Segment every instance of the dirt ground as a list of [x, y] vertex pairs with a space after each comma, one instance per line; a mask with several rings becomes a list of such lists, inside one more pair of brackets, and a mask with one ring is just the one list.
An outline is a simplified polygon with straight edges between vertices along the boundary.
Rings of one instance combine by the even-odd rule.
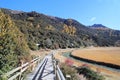
[[[105, 76], [106, 80], [120, 80], [120, 72], [112, 71], [109, 70], [105, 68], [100, 67], [93, 65], [87, 64], [89, 67], [95, 71], [99, 71], [101, 74]], [[83, 49], [59, 49], [58, 51], [57, 49], [57, 54], [55, 54], [55, 58], [56, 58], [60, 60], [60, 62], [65, 62], [65, 61], [67, 58], [62, 55], [62, 52], [66, 52], [73, 51], [73, 53], [76, 52], [74, 53], [78, 52], [79, 54], [79, 51], [83, 50]], [[100, 49], [106, 50], [107, 49], [110, 53], [108, 54], [114, 53], [111, 51], [108, 50], [113, 50], [114, 49], [116, 51], [117, 57], [119, 53], [120, 55], [120, 50], [119, 52], [120, 48], [116, 48], [112, 47], [108, 48], [107, 47], [105, 48], [88, 48], [87, 49], [91, 49], [95, 51], [92, 52], [96, 52], [98, 50], [102, 50]], [[73, 61], [75, 66], [81, 66], [87, 63], [77, 61], [75, 60], [71, 60]], [[84, 50], [87, 50], [86, 49], [85, 47]], [[119, 59], [118, 63], [120, 61]], [[88, 50], [87, 52], [89, 52]], [[117, 58], [119, 58], [118, 56]]]
[[30, 51], [30, 55], [34, 57], [39, 56], [41, 59], [45, 57], [45, 55], [49, 54], [51, 50], [46, 50], [43, 49], [35, 51]]

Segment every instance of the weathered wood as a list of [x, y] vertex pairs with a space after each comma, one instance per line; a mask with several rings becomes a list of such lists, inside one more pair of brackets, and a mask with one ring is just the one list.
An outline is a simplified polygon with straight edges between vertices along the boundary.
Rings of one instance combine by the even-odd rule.
[[[39, 57], [36, 58], [29, 62], [28, 62], [12, 70], [13, 70], [5, 74], [5, 76], [7, 76], [8, 77], [8, 80], [12, 80], [18, 77], [18, 76], [20, 76], [23, 72], [25, 72], [29, 67], [31, 67], [32, 65], [36, 63], [39, 62], [40, 59], [39, 59]], [[10, 75], [14, 74], [13, 76], [10, 76]], [[15, 74], [14, 73], [15, 73]], [[21, 78], [21, 77], [20, 78]]]
[[[52, 53], [50, 54], [44, 58], [40, 64], [39, 63], [40, 66], [39, 67], [33, 76], [34, 77], [30, 76], [32, 78], [28, 80], [39, 80], [44, 78], [45, 79], [50, 78], [54, 80], [55, 78], [59, 80], [65, 80], [65, 76], [64, 78], [63, 74], [60, 69], [58, 65], [57, 59], [56, 61], [55, 59]], [[40, 60], [40, 58], [38, 57], [34, 59], [29, 62], [26, 63], [15, 69], [14, 69], [11, 71], [5, 74], [7, 75], [4, 75], [8, 77], [8, 80], [12, 80], [17, 78], [19, 75], [19, 80], [21, 80], [22, 79], [21, 74], [27, 70], [28, 68], [32, 67], [32, 69], [35, 65], [34, 64], [38, 63]]]
[[67, 80], [65, 78], [58, 65], [57, 66], [57, 75], [59, 79], [60, 80]]

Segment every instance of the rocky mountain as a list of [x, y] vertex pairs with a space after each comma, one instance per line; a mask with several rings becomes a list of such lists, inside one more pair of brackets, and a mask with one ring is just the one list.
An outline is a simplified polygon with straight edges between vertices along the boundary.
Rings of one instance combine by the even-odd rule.
[[101, 30], [107, 30], [111, 29], [101, 24], [94, 24], [90, 26], [89, 27], [89, 28]]
[[[35, 11], [30, 12], [16, 11], [2, 8], [1, 10], [6, 14], [10, 16], [14, 22], [15, 24], [19, 29], [25, 36], [27, 40], [29, 47], [33, 50], [37, 48], [36, 45], [37, 44], [39, 44], [39, 48], [49, 48], [53, 49], [58, 48], [70, 48], [91, 46], [117, 46], [116, 43], [118, 43], [120, 39], [120, 31], [116, 30], [113, 30], [106, 27], [100, 24], [95, 24], [91, 26], [93, 27], [88, 27], [73, 19], [64, 19], [57, 17], [50, 16], [35, 12]], [[105, 30], [102, 29], [104, 28]], [[93, 28], [94, 26], [94, 30]], [[99, 28], [101, 29], [98, 29]]]

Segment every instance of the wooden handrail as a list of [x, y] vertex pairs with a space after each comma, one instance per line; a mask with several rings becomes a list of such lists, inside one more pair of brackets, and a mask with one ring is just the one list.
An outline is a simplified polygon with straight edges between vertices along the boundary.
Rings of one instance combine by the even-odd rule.
[[[40, 58], [38, 57], [34, 59], [29, 62], [26, 63], [12, 70], [4, 75], [5, 76], [9, 79], [6, 80], [13, 80], [17, 78], [19, 78], [19, 80], [22, 80], [21, 74], [24, 72], [30, 67], [34, 64], [40, 61]], [[65, 80], [65, 76], [64, 78], [63, 74], [60, 69], [58, 65], [58, 63], [55, 59], [55, 57], [54, 59], [52, 54], [54, 68], [55, 70], [56, 80], [58, 77], [58, 80]], [[41, 76], [45, 66], [48, 60], [47, 58], [44, 58], [40, 64], [39, 68], [36, 74], [34, 74], [36, 75], [32, 77], [33, 79], [31, 80], [38, 80]]]
[[53, 58], [53, 62], [55, 73], [56, 76], [56, 80], [66, 80], [63, 74], [58, 65], [58, 60], [55, 60], [55, 58]]
[[57, 70], [57, 75], [59, 80], [66, 80], [63, 74], [58, 65], [56, 66]]
[[[34, 59], [29, 62], [26, 63], [12, 70], [4, 75], [5, 76], [9, 79], [7, 80], [12, 80], [16, 78], [24, 72], [30, 67], [34, 64], [40, 61], [40, 58], [38, 57]], [[12, 75], [12, 76], [11, 77], [11, 75]]]

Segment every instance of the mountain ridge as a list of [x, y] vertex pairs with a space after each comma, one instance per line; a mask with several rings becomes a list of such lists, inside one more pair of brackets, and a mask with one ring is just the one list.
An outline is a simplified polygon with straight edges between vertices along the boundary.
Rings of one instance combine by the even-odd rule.
[[90, 26], [87, 27], [94, 29], [103, 30], [114, 30], [101, 24], [94, 24]]
[[[116, 46], [116, 44], [120, 39], [120, 32], [119, 30], [105, 29], [106, 30], [100, 29], [93, 29], [82, 24], [76, 20], [72, 19], [65, 19], [57, 17], [46, 15], [40, 13], [34, 12], [36, 11], [28, 12], [23, 12], [15, 14], [10, 12], [10, 11], [6, 9], [2, 9], [2, 10], [4, 13], [10, 15], [13, 20], [20, 30], [27, 38], [29, 45], [31, 45], [31, 43], [37, 44], [41, 44], [40, 48], [41, 47], [53, 48], [54, 49], [56, 44], [59, 48], [65, 48], [69, 47], [71, 48], [83, 46]], [[46, 42], [52, 43], [48, 45], [47, 45]], [[16, 11], [11, 11], [14, 12]], [[104, 28], [106, 28], [105, 26]]]

